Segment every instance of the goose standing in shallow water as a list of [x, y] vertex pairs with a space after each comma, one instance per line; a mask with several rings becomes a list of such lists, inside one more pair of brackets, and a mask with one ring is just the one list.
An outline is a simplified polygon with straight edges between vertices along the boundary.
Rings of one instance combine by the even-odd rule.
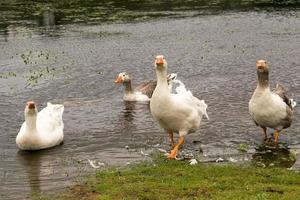
[[[163, 128], [168, 132], [170, 140], [173, 146], [173, 150], [171, 152], [168, 156], [168, 158], [175, 158], [177, 155], [179, 149], [184, 142], [184, 136], [190, 133], [194, 132], [199, 128], [201, 120], [204, 114], [208, 118], [206, 111], [207, 106], [204, 101], [205, 100], [200, 100], [193, 96], [190, 91], [182, 90], [182, 92], [175, 94], [171, 93], [168, 87], [167, 80], [167, 63], [163, 56], [160, 55], [156, 57], [155, 64], [157, 79], [157, 86], [154, 91], [153, 95], [150, 101], [150, 109], [152, 114], [154, 118], [160, 125]], [[177, 144], [174, 144], [173, 136], [173, 132], [179, 133], [179, 140]]]
[[[124, 101], [150, 101], [150, 99], [157, 84], [157, 81], [153, 81], [153, 80], [146, 82], [138, 86], [134, 89], [132, 87], [131, 83], [131, 79], [129, 75], [125, 72], [121, 72], [117, 77], [115, 81], [115, 83], [122, 83], [124, 86], [124, 90], [125, 90], [123, 98]], [[177, 75], [178, 74], [172, 73], [167, 76], [167, 80], [168, 80], [170, 91], [172, 87], [172, 81], [176, 79]]]
[[63, 125], [62, 115], [64, 110], [64, 106], [60, 104], [55, 104], [47, 103], [47, 107], [38, 112], [36, 105], [33, 101], [28, 101], [24, 113], [25, 117], [25, 121], [22, 125], [20, 130], [16, 138], [16, 143], [21, 150], [38, 150], [52, 147], [58, 145], [62, 142], [64, 137], [63, 133], [64, 123]]
[[249, 103], [249, 111], [256, 125], [262, 127], [266, 140], [267, 138], [267, 128], [271, 128], [274, 129], [274, 139], [275, 143], [278, 143], [279, 136], [279, 132], [283, 129], [290, 127], [293, 117], [293, 110], [297, 103], [291, 99], [287, 98], [287, 91], [282, 86], [278, 85], [276, 87], [273, 91], [270, 90], [269, 83], [269, 68], [267, 62], [264, 60], [258, 60], [256, 64], [258, 79], [258, 83], [256, 88]]

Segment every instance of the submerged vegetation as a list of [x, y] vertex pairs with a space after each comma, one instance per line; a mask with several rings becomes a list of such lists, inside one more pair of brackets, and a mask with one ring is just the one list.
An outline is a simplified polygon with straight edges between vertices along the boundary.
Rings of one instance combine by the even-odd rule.
[[[292, 6], [297, 8], [300, 4], [297, 0], [278, 1], [268, 0], [258, 0], [254, 1], [250, 0], [215, 0], [211, 1], [205, 0], [200, 0], [182, 1], [176, 0], [172, 1], [150, 0], [131, 1], [117, 0], [103, 0], [105, 1], [89, 0], [84, 1], [76, 0], [64, 0], [58, 1], [54, 0], [44, 1], [36, 1], [30, 0], [26, 1], [18, 0], [4, 0], [0, 2], [0, 34], [6, 35], [11, 31], [20, 27], [25, 27], [29, 28], [36, 27], [40, 30], [40, 34], [45, 34], [50, 37], [55, 36], [60, 34], [60, 29], [63, 31], [62, 25], [79, 23], [84, 24], [98, 24], [116, 22], [133, 22], [165, 17], [180, 17], [191, 16], [202, 14], [212, 14], [222, 12], [226, 10], [247, 10], [257, 8], [267, 9], [285, 6]], [[53, 65], [58, 55], [65, 56], [63, 52], [59, 52], [54, 55], [48, 52], [36, 51], [38, 52], [29, 51], [20, 55], [24, 64], [30, 68], [27, 71], [27, 75], [22, 75], [28, 85], [36, 84], [43, 78], [49, 77], [49, 75], [53, 76], [59, 72], [62, 72], [69, 67], [69, 63], [57, 68]], [[80, 32], [80, 37], [96, 37], [101, 38], [113, 36], [127, 35], [129, 33], [100, 31], [94, 32], [85, 32]], [[0, 79], [6, 79], [20, 76], [19, 72], [9, 71], [0, 73]], [[209, 47], [207, 40], [203, 47]], [[234, 48], [239, 50], [235, 44]], [[194, 12], [184, 12], [186, 11], [196, 11]], [[200, 59], [205, 59], [202, 55]]]
[[[225, 10], [244, 10], [258, 8], [266, 8], [282, 6], [299, 6], [300, 4], [298, 0], [287, 0], [283, 1], [265, 0], [191, 0], [175, 0], [171, 1], [151, 0], [128, 1], [122, 0], [105, 0], [101, 1], [93, 0], [87, 0], [83, 1], [79, 0], [64, 0], [58, 1], [54, 0], [44, 1], [36, 1], [30, 0], [26, 1], [14, 0], [4, 0], [0, 2], [0, 9], [1, 13], [0, 20], [0, 28], [8, 26], [15, 23], [20, 17], [27, 25], [29, 20], [34, 24], [41, 26], [58, 25], [72, 23], [97, 23], [121, 21], [132, 21], [149, 19], [172, 16], [184, 16], [182, 11], [198, 11], [207, 14]], [[15, 12], [15, 14], [6, 12], [10, 10]]]
[[292, 167], [296, 161], [296, 153], [292, 151], [287, 147], [283, 146], [274, 147], [274, 146], [265, 145], [261, 145], [256, 148], [256, 153], [251, 157], [253, 158], [252, 162], [255, 166], [266, 167], [278, 166], [286, 168]]
[[[21, 58], [26, 66], [30, 67], [29, 71], [25, 77], [28, 84], [36, 84], [43, 77], [47, 78], [46, 77], [50, 75], [52, 75], [53, 78], [55, 74], [56, 73], [54, 73], [56, 69], [48, 63], [55, 63], [57, 59], [57, 56], [52, 55], [48, 52], [39, 51], [37, 52], [28, 51], [30, 52], [21, 54]], [[38, 69], [33, 69], [34, 65], [35, 66], [39, 65]], [[43, 65], [48, 65], [47, 64], [50, 66], [45, 66]], [[49, 58], [51, 60], [48, 62]]]
[[[21, 75], [15, 71], [11, 71], [0, 73], [0, 79], [16, 78], [20, 76], [25, 79], [26, 85], [33, 85], [37, 84], [40, 80], [45, 79], [50, 77], [54, 78], [56, 75], [61, 74], [67, 76], [66, 72], [69, 70], [71, 65], [75, 62], [63, 52], [59, 53], [53, 53], [46, 51], [27, 51], [29, 52], [21, 53], [20, 57], [24, 65], [27, 69], [25, 70], [25, 74]], [[67, 62], [57, 64], [58, 60], [63, 60]]]
[[247, 152], [248, 150], [248, 145], [243, 143], [244, 144], [239, 144], [237, 148], [240, 152]]
[[[75, 186], [63, 193], [55, 197], [55, 199], [297, 199], [300, 195], [300, 173], [279, 168], [260, 168], [251, 166], [229, 165], [210, 165], [198, 164], [192, 166], [185, 162], [173, 160], [167, 160], [159, 156], [154, 162], [146, 162], [130, 168], [122, 169], [110, 169], [98, 172], [95, 177], [91, 178], [83, 184]], [[52, 199], [53, 195], [46, 197], [42, 197], [42, 199]]]
[[16, 77], [17, 76], [15, 72], [11, 71], [10, 71], [6, 73], [0, 73], [0, 79], [8, 79], [10, 77]]

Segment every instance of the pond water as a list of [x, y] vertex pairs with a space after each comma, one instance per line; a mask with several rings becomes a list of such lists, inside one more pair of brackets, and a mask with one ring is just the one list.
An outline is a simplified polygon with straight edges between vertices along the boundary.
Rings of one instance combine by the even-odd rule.
[[[147, 103], [126, 103], [122, 102], [123, 88], [119, 85], [115, 85], [114, 80], [118, 73], [125, 71], [132, 75], [135, 84], [155, 78], [153, 63], [156, 54], [164, 54], [169, 64], [169, 72], [178, 72], [178, 77], [194, 95], [207, 102], [210, 120], [203, 119], [200, 129], [196, 133], [188, 135], [182, 152], [187, 154], [192, 153], [204, 162], [214, 161], [219, 158], [226, 160], [246, 161], [253, 158], [262, 163], [264, 152], [270, 153], [270, 148], [264, 144], [262, 131], [255, 126], [248, 113], [248, 102], [256, 85], [255, 61], [259, 59], [266, 59], [270, 62], [272, 87], [279, 82], [288, 87], [293, 98], [299, 102], [300, 96], [300, 19], [300, 10], [297, 6], [284, 8], [268, 3], [256, 5], [242, 1], [221, 1], [215, 4], [204, 1], [191, 1], [183, 5], [180, 0], [173, 4], [143, 1], [139, 6], [133, 1], [127, 4], [122, 1], [106, 1], [102, 2], [90, 1], [83, 5], [77, 1], [62, 1], [58, 4], [48, 4], [7, 0], [0, 3], [1, 16], [0, 29], [0, 113], [0, 199], [17, 199], [39, 192], [55, 191], [81, 179], [82, 175], [94, 170], [87, 160], [105, 163], [105, 166], [116, 165], [124, 165], [149, 158], [143, 154], [159, 148], [170, 150], [167, 135], [152, 118]], [[34, 100], [40, 109], [44, 107], [47, 101], [64, 104], [65, 141], [63, 145], [48, 150], [33, 152], [22, 152], [16, 147], [15, 138], [24, 119], [24, 107], [27, 100]], [[294, 124], [290, 128], [282, 132], [280, 141], [285, 148], [280, 148], [275, 154], [291, 157], [290, 151], [300, 152], [300, 115], [296, 108]], [[299, 156], [295, 155], [297, 160], [294, 167], [300, 167]], [[293, 163], [284, 166], [289, 168]]]

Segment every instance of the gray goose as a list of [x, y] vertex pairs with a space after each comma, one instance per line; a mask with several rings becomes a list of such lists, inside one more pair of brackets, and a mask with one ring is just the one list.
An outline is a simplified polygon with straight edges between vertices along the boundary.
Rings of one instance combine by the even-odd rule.
[[[131, 77], [125, 72], [121, 72], [117, 77], [115, 81], [115, 83], [122, 83], [124, 87], [124, 93], [123, 100], [126, 101], [150, 101], [151, 98], [154, 90], [155, 90], [157, 83], [157, 81], [152, 80], [145, 82], [133, 89], [131, 82]], [[171, 90], [172, 85], [172, 81], [176, 79], [177, 75], [178, 74], [172, 73], [167, 76], [168, 83]]]
[[274, 129], [274, 142], [278, 144], [279, 135], [280, 131], [289, 127], [290, 127], [293, 119], [293, 112], [296, 102], [291, 99], [287, 96], [287, 91], [282, 85], [277, 85], [275, 89], [272, 92], [269, 85], [269, 70], [268, 63], [264, 60], [258, 60], [256, 63], [258, 82], [257, 86], [249, 102], [249, 110], [250, 114], [256, 125], [262, 127], [266, 140], [267, 138], [267, 128], [271, 128]]

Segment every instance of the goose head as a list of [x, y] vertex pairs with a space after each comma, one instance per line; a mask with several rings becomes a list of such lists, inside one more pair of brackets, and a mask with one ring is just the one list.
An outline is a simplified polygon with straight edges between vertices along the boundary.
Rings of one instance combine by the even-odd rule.
[[37, 114], [37, 107], [35, 103], [36, 102], [30, 101], [28, 101], [26, 105], [25, 109], [24, 113], [25, 111], [25, 116], [33, 116]]
[[258, 78], [258, 85], [262, 87], [267, 87], [269, 84], [269, 69], [268, 64], [266, 60], [258, 60], [256, 63], [257, 72]]
[[266, 60], [258, 60], [256, 63], [257, 72], [260, 73], [264, 73], [268, 72], [269, 68], [268, 69], [268, 64]]
[[167, 66], [167, 63], [163, 55], [157, 55], [155, 61], [155, 66], [157, 70], [166, 70]]
[[120, 72], [115, 81], [115, 83], [127, 83], [131, 81], [131, 79], [129, 75], [125, 72], [122, 72], [121, 74]]

